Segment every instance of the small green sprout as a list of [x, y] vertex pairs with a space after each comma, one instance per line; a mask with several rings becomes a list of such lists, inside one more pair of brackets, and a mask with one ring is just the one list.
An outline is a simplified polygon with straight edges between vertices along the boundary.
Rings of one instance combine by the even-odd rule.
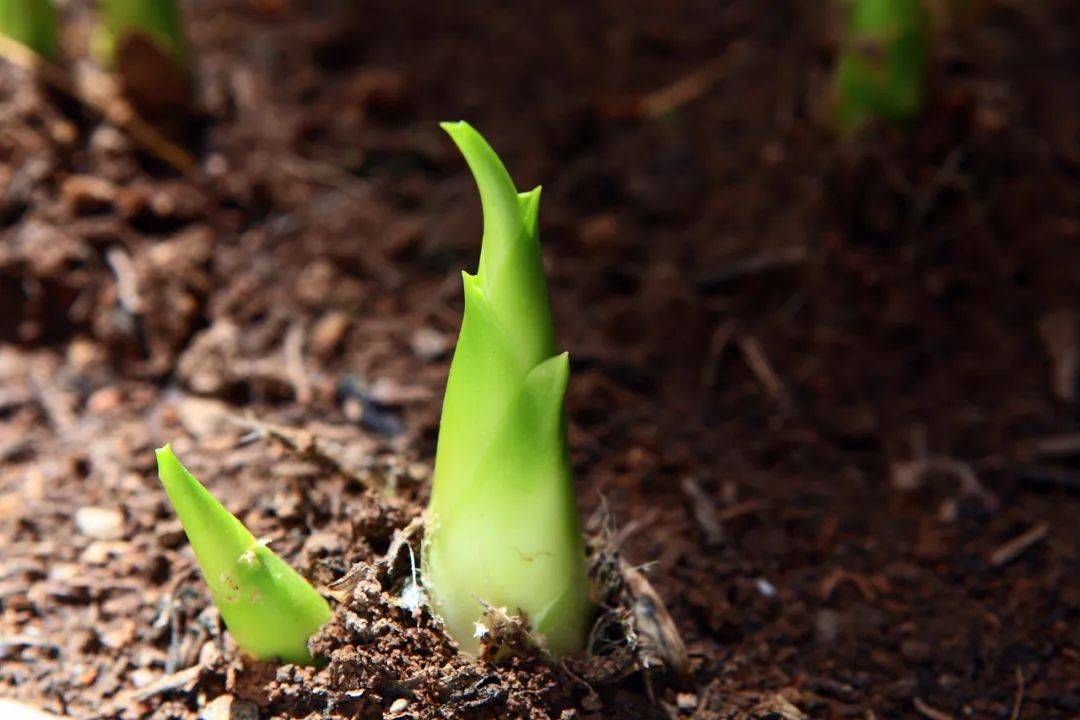
[[0, 34], [20, 43], [50, 61], [55, 60], [58, 54], [57, 26], [56, 15], [52, 0], [0, 0]]
[[850, 133], [872, 118], [879, 118], [895, 124], [912, 120], [921, 110], [925, 93], [928, 17], [921, 0], [851, 0], [845, 41], [836, 67], [836, 89], [835, 122], [840, 133]]
[[168, 444], [156, 451], [160, 479], [184, 528], [214, 602], [240, 649], [260, 660], [279, 660], [299, 664], [313, 664], [307, 647], [307, 639], [332, 617], [327, 601], [306, 580], [256, 538], [182, 466]]
[[554, 656], [561, 656], [583, 649], [588, 611], [588, 592], [581, 531], [574, 497], [567, 443], [564, 397], [570, 372], [567, 353], [557, 354], [537, 230], [540, 188], [519, 195], [503, 164], [485, 140], [466, 122], [442, 124], [462, 152], [478, 184], [484, 219], [484, 231], [477, 275], [464, 274], [465, 312], [444, 398], [424, 550], [423, 577], [433, 608], [464, 652], [475, 655], [484, 631], [485, 604], [523, 615]]
[[135, 38], [149, 41], [161, 52], [172, 59], [178, 68], [186, 68], [188, 51], [183, 31], [182, 17], [175, 0], [100, 0], [100, 11], [103, 17], [103, 23], [95, 40], [95, 52], [110, 62], [115, 60], [117, 54], [122, 52], [124, 44]]

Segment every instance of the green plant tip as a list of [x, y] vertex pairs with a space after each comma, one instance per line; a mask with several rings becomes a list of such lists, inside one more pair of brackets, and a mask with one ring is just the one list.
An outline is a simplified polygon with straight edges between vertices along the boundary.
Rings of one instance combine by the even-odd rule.
[[851, 132], [874, 117], [894, 123], [903, 123], [915, 117], [921, 110], [925, 95], [928, 18], [921, 0], [851, 0], [845, 42], [836, 67], [836, 87], [835, 124], [841, 133]]
[[57, 26], [55, 9], [51, 0], [0, 0], [0, 34], [22, 44], [47, 60], [55, 60], [58, 54]]
[[581, 531], [575, 503], [567, 444], [564, 399], [569, 373], [568, 355], [557, 353], [537, 231], [540, 188], [519, 194], [503, 164], [482, 136], [465, 122], [441, 124], [460, 149], [478, 184], [484, 220], [483, 238], [477, 275], [464, 274], [465, 312], [444, 398], [423, 557], [424, 584], [434, 610], [465, 653], [476, 654], [484, 627], [484, 603], [523, 615], [554, 657], [582, 650], [589, 607]]
[[332, 617], [326, 601], [312, 585], [256, 538], [182, 466], [167, 444], [156, 451], [159, 475], [171, 503], [180, 519], [216, 606], [241, 650], [260, 660], [279, 660], [299, 664], [313, 664], [307, 647], [307, 639]]
[[94, 39], [95, 53], [111, 64], [122, 44], [135, 37], [150, 41], [161, 52], [172, 59], [178, 68], [187, 69], [188, 51], [183, 30], [182, 16], [175, 0], [100, 0], [100, 9], [103, 19], [101, 30]]

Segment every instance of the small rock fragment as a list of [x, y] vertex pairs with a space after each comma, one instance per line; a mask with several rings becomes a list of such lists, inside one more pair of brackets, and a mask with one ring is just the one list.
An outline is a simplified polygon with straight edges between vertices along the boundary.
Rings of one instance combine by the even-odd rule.
[[74, 175], [67, 178], [60, 187], [60, 193], [64, 202], [70, 209], [73, 214], [80, 215], [105, 211], [110, 207], [116, 196], [116, 188], [112, 183], [105, 179], [89, 175]]
[[676, 697], [676, 703], [679, 710], [686, 712], [692, 711], [697, 708], [698, 700], [697, 696], [692, 693], [687, 693], [678, 693]]
[[413, 352], [423, 360], [434, 360], [445, 354], [449, 348], [450, 342], [445, 334], [431, 328], [424, 327], [416, 330], [409, 341]]
[[310, 350], [317, 358], [328, 359], [340, 345], [349, 327], [350, 321], [348, 314], [342, 311], [331, 311], [322, 316], [313, 327], [310, 342]]
[[95, 364], [104, 363], [106, 354], [100, 345], [86, 338], [79, 337], [72, 340], [67, 349], [67, 361], [80, 370], [84, 370]]
[[1055, 397], [1062, 402], [1070, 402], [1076, 398], [1077, 377], [1080, 372], [1080, 320], [1075, 312], [1067, 308], [1062, 308], [1049, 313], [1039, 321], [1038, 330], [1046, 352], [1051, 362], [1051, 388]]
[[258, 720], [258, 710], [255, 704], [244, 700], [238, 699], [231, 695], [224, 695], [216, 698], [204, 707], [199, 716], [200, 720]]
[[174, 549], [182, 545], [186, 537], [181, 523], [177, 520], [159, 523], [154, 531], [159, 545], [163, 548], [170, 549]]
[[176, 404], [176, 411], [180, 422], [184, 429], [196, 438], [205, 439], [225, 434], [236, 428], [229, 422], [228, 407], [224, 402], [215, 399], [192, 396], [185, 396]]
[[116, 540], [122, 538], [124, 534], [124, 519], [122, 514], [118, 509], [92, 506], [88, 506], [79, 509], [75, 515], [75, 523], [78, 533], [97, 540]]
[[321, 305], [329, 294], [338, 278], [338, 272], [333, 263], [323, 257], [308, 264], [297, 277], [293, 289], [293, 294], [300, 302], [311, 307], [317, 307]]
[[80, 562], [89, 565], [103, 566], [116, 557], [121, 557], [124, 553], [129, 551], [129, 547], [127, 543], [103, 540], [95, 540], [89, 544], [80, 556]]
[[233, 323], [225, 320], [218, 320], [211, 327], [200, 332], [194, 337], [180, 357], [177, 364], [177, 374], [192, 391], [201, 394], [212, 395], [223, 391], [233, 379], [232, 369], [239, 354], [240, 328]]
[[781, 695], [777, 694], [758, 705], [750, 711], [750, 717], [756, 720], [806, 720], [807, 716], [802, 711]]
[[93, 393], [88, 399], [86, 405], [87, 411], [95, 415], [101, 415], [106, 414], [120, 407], [124, 399], [123, 391], [119, 388], [115, 386], [109, 386], [101, 389]]

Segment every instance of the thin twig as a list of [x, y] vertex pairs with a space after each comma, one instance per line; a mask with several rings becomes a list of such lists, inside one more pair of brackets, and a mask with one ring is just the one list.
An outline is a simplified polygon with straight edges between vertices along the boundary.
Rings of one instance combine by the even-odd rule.
[[129, 255], [119, 246], [109, 247], [106, 253], [106, 260], [116, 279], [116, 288], [118, 299], [122, 307], [133, 315], [141, 315], [144, 309], [144, 304], [138, 286], [138, 278], [132, 261]]
[[254, 431], [257, 435], [271, 439], [281, 444], [301, 457], [312, 461], [369, 489], [380, 492], [389, 490], [387, 474], [381, 471], [374, 459], [359, 466], [346, 460], [346, 450], [335, 442], [324, 438], [320, 438], [310, 431], [264, 422], [249, 416], [229, 415], [228, 419], [236, 425]]
[[1037, 457], [1066, 457], [1080, 453], [1080, 433], [1068, 433], [1043, 437], [1032, 441], [1026, 449], [1028, 454]]
[[942, 711], [938, 710], [927, 704], [919, 697], [913, 698], [913, 705], [916, 710], [925, 717], [931, 720], [954, 720], [953, 716]]
[[716, 85], [722, 78], [737, 50], [742, 50], [742, 45], [732, 44], [720, 55], [693, 72], [665, 86], [651, 92], [640, 98], [636, 104], [637, 114], [644, 117], [656, 118], [702, 97]]
[[310, 404], [312, 397], [311, 383], [306, 372], [303, 355], [304, 335], [304, 328], [302, 323], [296, 322], [289, 327], [283, 345], [284, 362], [287, 374], [294, 389], [297, 402], [303, 405]]
[[718, 367], [720, 359], [730, 342], [736, 327], [735, 320], [728, 320], [717, 327], [713, 333], [709, 344], [706, 363], [702, 371], [701, 382], [704, 387], [710, 389], [715, 387], [718, 377]]
[[1032, 546], [1046, 538], [1049, 533], [1049, 525], [1043, 522], [1003, 544], [990, 555], [990, 562], [992, 566], [999, 567], [1009, 563], [1018, 557]]
[[1025, 690], [1025, 681], [1022, 669], [1018, 666], [1014, 667], [1017, 686], [1013, 708], [1010, 716], [1010, 720], [1020, 720], [1020, 715], [1023, 703]]
[[988, 510], [996, 510], [999, 504], [998, 498], [981, 483], [976, 473], [969, 464], [947, 456], [924, 456], [909, 461], [895, 463], [892, 468], [892, 482], [895, 488], [906, 491], [911, 491], [920, 487], [926, 475], [935, 472], [951, 475], [957, 479], [961, 495], [977, 497]]
[[771, 269], [796, 266], [804, 263], [808, 255], [806, 246], [794, 245], [789, 247], [767, 248], [746, 256], [739, 257], [711, 270], [696, 282], [697, 288], [706, 293], [714, 292], [726, 283], [758, 274]]
[[127, 709], [134, 703], [144, 702], [158, 695], [195, 685], [204, 671], [204, 666], [196, 665], [165, 676], [141, 688], [125, 691], [117, 695], [113, 701], [105, 704], [99, 708], [97, 713], [90, 716], [91, 720], [102, 720], [113, 717], [119, 712]]
[[722, 523], [724, 523], [747, 514], [751, 514], [766, 509], [769, 505], [768, 500], [758, 499], [753, 499], [741, 502], [722, 509], [718, 510], [716, 514], [718, 520]]
[[737, 339], [737, 343], [742, 352], [747, 365], [762, 385], [778, 404], [784, 413], [790, 412], [793, 407], [793, 403], [785, 385], [770, 363], [760, 343], [754, 337], [741, 335]]
[[1071, 402], [1075, 397], [1078, 372], [1080, 372], [1080, 334], [1077, 314], [1068, 308], [1062, 308], [1048, 314], [1038, 322], [1038, 331], [1046, 352], [1051, 362], [1051, 388], [1055, 397], [1062, 402]]
[[723, 542], [723, 528], [717, 516], [715, 504], [710, 496], [704, 492], [694, 477], [688, 477], [683, 478], [681, 486], [690, 504], [692, 515], [700, 530], [705, 547], [717, 547]]

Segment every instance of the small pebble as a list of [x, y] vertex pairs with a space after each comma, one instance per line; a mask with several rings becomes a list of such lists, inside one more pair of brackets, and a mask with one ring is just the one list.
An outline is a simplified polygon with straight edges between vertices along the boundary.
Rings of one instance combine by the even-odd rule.
[[122, 514], [119, 510], [111, 508], [88, 506], [79, 509], [75, 515], [75, 525], [80, 534], [98, 540], [116, 540], [122, 538], [124, 534], [124, 519]]
[[133, 687], [138, 688], [142, 688], [148, 686], [160, 677], [160, 673], [154, 670], [147, 668], [139, 668], [132, 671], [128, 677]]
[[223, 695], [215, 699], [205, 706], [199, 716], [200, 720], [257, 720], [258, 716], [257, 706], [253, 703], [238, 699], [231, 695]]
[[90, 146], [92, 151], [105, 155], [115, 155], [130, 151], [130, 143], [123, 132], [108, 124], [103, 124], [94, 130], [90, 137]]
[[692, 711], [697, 708], [698, 700], [697, 696], [692, 693], [678, 693], [676, 697], [676, 702], [680, 711]]
[[104, 211], [110, 207], [116, 196], [116, 188], [112, 183], [105, 179], [89, 175], [72, 175], [63, 181], [60, 187], [60, 194], [67, 206], [77, 215]]
[[99, 540], [95, 540], [88, 545], [80, 556], [80, 562], [89, 565], [93, 565], [102, 566], [108, 564], [114, 557], [121, 557], [130, 550], [127, 543], [113, 541]]
[[119, 387], [111, 386], [99, 390], [93, 393], [88, 399], [86, 404], [86, 408], [91, 414], [98, 415], [106, 414], [120, 407], [124, 399], [123, 392]]
[[181, 546], [184, 542], [186, 537], [182, 526], [178, 520], [160, 522], [155, 531], [156, 537], [159, 545], [164, 548], [169, 549], [174, 549]]
[[67, 350], [67, 358], [68, 362], [80, 369], [85, 369], [94, 364], [103, 362], [105, 358], [105, 354], [99, 345], [88, 339], [84, 338], [75, 338], [70, 343]]
[[840, 632], [841, 615], [836, 611], [828, 608], [819, 610], [815, 617], [815, 637], [817, 642], [824, 645], [830, 644], [836, 641]]
[[413, 333], [410, 342], [413, 352], [422, 359], [427, 360], [436, 359], [446, 353], [450, 346], [450, 342], [446, 335], [434, 329], [425, 327], [417, 330]]
[[340, 311], [331, 311], [320, 318], [314, 326], [311, 333], [310, 346], [311, 352], [316, 356], [323, 359], [329, 358], [335, 351], [341, 343], [350, 324], [350, 318], [347, 313]]
[[207, 640], [200, 648], [198, 656], [198, 664], [204, 666], [209, 667], [214, 665], [221, 659], [222, 655], [221, 651], [214, 640]]

